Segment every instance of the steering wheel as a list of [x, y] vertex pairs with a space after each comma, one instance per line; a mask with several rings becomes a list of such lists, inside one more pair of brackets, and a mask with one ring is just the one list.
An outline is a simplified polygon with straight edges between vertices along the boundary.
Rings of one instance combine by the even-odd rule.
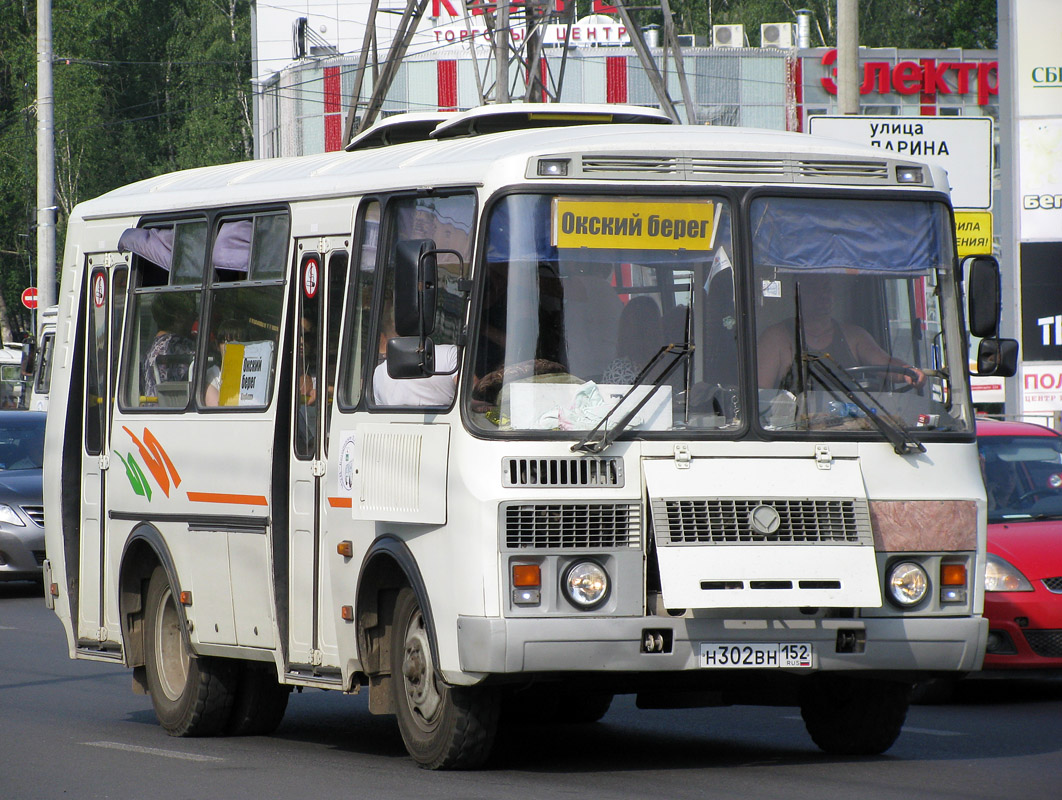
[[545, 359], [533, 359], [496, 369], [475, 381], [472, 391], [473, 399], [482, 401], [495, 402], [498, 393], [506, 381], [511, 382], [541, 375], [568, 373], [567, 367], [557, 362]]
[[1057, 490], [1049, 488], [1042, 487], [1040, 488], [1035, 488], [1020, 495], [1017, 499], [1017, 503], [1022, 504], [1032, 500], [1037, 497], [1042, 495], [1057, 494]]
[[[903, 393], [915, 389], [920, 376], [916, 370], [910, 367], [890, 364], [882, 365], [862, 365], [845, 368], [845, 372], [864, 388], [870, 388], [864, 385], [869, 382], [868, 378], [874, 375], [893, 376], [892, 385], [887, 389], [893, 393]], [[910, 378], [909, 382], [903, 379]]]

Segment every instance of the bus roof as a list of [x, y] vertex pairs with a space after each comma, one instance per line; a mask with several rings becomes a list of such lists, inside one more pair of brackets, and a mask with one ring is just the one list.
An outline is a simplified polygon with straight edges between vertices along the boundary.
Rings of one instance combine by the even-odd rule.
[[709, 126], [600, 124], [584, 126], [509, 131], [470, 137], [415, 142], [356, 151], [242, 162], [172, 173], [136, 182], [80, 204], [70, 216], [85, 219], [169, 212], [203, 207], [205, 196], [217, 207], [276, 201], [304, 200], [394, 189], [473, 184], [491, 187], [541, 180], [562, 186], [565, 179], [537, 179], [530, 166], [533, 159], [567, 157], [573, 162], [566, 180], [583, 180], [675, 182], [810, 183], [888, 187], [903, 185], [896, 175], [896, 166], [923, 166], [922, 186], [948, 190], [943, 171], [909, 159], [897, 159], [878, 149], [796, 133], [767, 130]]

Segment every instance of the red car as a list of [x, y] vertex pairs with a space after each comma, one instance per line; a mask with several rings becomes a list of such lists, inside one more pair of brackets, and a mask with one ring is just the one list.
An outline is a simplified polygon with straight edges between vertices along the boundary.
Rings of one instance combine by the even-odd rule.
[[1034, 424], [979, 419], [977, 423], [978, 443], [988, 496], [987, 568], [984, 615], [991, 623], [983, 669], [1023, 669], [1062, 668], [1062, 435], [1051, 429]]

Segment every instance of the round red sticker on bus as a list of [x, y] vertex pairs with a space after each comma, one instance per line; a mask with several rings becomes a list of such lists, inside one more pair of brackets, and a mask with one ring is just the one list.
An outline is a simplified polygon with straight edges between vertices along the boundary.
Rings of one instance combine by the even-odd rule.
[[303, 283], [305, 296], [310, 299], [315, 297], [318, 286], [318, 265], [316, 260], [312, 258], [305, 263]]
[[101, 308], [104, 306], [106, 298], [106, 280], [104, 274], [100, 273], [96, 275], [93, 284], [93, 297], [95, 308]]

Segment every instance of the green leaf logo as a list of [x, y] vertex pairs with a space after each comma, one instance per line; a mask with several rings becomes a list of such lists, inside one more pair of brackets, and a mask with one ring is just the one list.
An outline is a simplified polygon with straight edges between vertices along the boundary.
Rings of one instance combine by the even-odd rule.
[[116, 450], [115, 454], [122, 462], [125, 467], [126, 475], [135, 494], [146, 497], [150, 502], [152, 493], [151, 487], [142, 469], [137, 462], [134, 456], [130, 453], [127, 459], [122, 457]]

